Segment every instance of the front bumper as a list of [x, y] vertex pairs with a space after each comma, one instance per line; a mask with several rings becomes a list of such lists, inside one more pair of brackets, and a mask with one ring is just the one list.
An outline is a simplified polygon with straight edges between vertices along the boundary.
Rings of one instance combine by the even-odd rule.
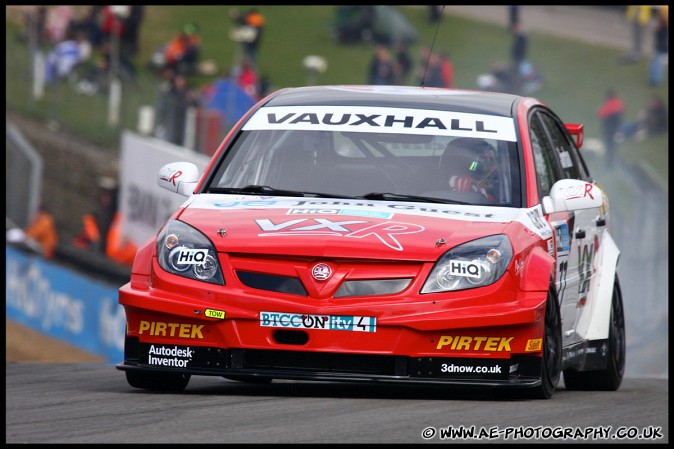
[[540, 359], [542, 352], [544, 307], [547, 292], [522, 292], [510, 285], [495, 285], [450, 295], [426, 295], [417, 297], [337, 300], [314, 300], [303, 297], [245, 290], [219, 292], [217, 286], [204, 288], [202, 283], [188, 282], [179, 289], [140, 288], [132, 282], [119, 289], [119, 302], [125, 307], [127, 326], [124, 362], [117, 365], [118, 369], [254, 378], [303, 380], [504, 386], [534, 387], [540, 384]]
[[435, 384], [483, 387], [534, 387], [540, 385], [541, 365], [539, 356], [516, 355], [506, 359], [420, 357], [292, 351], [284, 350], [225, 349], [208, 347], [171, 346], [140, 343], [135, 337], [127, 338], [125, 349], [125, 361], [117, 365], [117, 369], [162, 372], [180, 372], [185, 374], [210, 376], [241, 377], [256, 379], [277, 379], [350, 382]]

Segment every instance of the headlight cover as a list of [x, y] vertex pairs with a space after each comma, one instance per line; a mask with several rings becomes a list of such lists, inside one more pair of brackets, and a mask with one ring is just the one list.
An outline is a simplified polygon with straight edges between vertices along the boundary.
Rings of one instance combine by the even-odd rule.
[[509, 239], [504, 235], [493, 235], [462, 244], [446, 252], [436, 263], [420, 293], [431, 293], [453, 291], [487, 286], [497, 281], [505, 272], [512, 258], [513, 252]]
[[157, 238], [157, 254], [159, 265], [167, 272], [192, 279], [216, 284], [224, 285], [224, 280], [215, 249], [211, 242], [203, 233], [181, 221], [174, 220], [167, 224]]

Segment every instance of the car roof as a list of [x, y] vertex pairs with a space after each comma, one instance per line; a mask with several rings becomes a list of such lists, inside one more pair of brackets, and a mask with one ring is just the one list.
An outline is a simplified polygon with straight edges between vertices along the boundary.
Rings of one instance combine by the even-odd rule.
[[458, 112], [495, 115], [509, 117], [513, 115], [515, 103], [522, 98], [515, 95], [500, 93], [450, 89], [427, 88], [411, 86], [339, 85], [330, 85], [326, 86], [312, 86], [280, 89], [269, 96], [264, 107], [285, 106], [367, 106], [443, 110]]

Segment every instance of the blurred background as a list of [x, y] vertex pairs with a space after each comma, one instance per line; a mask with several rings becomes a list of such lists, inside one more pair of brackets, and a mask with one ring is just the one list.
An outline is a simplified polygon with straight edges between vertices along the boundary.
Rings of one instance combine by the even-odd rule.
[[[234, 124], [254, 102], [277, 89], [314, 84], [403, 84], [431, 86], [504, 91], [533, 96], [551, 105], [565, 122], [585, 124], [585, 142], [582, 150], [591, 171], [611, 197], [612, 233], [622, 252], [619, 269], [625, 301], [628, 343], [627, 376], [668, 376], [668, 53], [659, 44], [663, 26], [668, 34], [668, 8], [663, 6], [545, 6], [489, 5], [467, 6], [152, 6], [6, 6], [6, 11], [6, 212], [9, 243], [21, 240], [16, 230], [25, 230], [45, 210], [58, 236], [51, 254], [40, 253], [51, 263], [115, 288], [128, 280], [132, 255], [138, 242], [125, 242], [117, 221], [124, 179], [144, 177], [153, 185], [157, 170], [147, 170], [152, 152], [159, 147], [171, 159], [194, 158], [202, 167]], [[137, 215], [145, 215], [150, 229], [158, 229], [173, 204], [152, 192], [129, 197]], [[610, 143], [605, 139], [600, 111], [609, 89], [615, 91], [621, 101], [623, 128]], [[643, 119], [655, 98], [661, 101], [665, 116], [664, 129], [648, 130]], [[8, 297], [12, 294], [10, 277], [22, 274], [8, 270]], [[607, 144], [614, 146], [615, 157], [610, 165]], [[511, 78], [516, 66], [518, 79]]]

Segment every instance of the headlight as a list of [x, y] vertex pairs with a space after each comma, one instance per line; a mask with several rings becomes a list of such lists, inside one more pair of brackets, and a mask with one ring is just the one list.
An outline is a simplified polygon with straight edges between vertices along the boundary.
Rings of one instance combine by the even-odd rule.
[[486, 286], [495, 282], [505, 273], [506, 269], [512, 258], [513, 250], [508, 238], [504, 235], [494, 235], [465, 243], [448, 251], [438, 260], [422, 288], [421, 293], [429, 293], [460, 290]]
[[174, 220], [169, 223], [158, 236], [157, 243], [157, 254], [159, 265], [168, 272], [188, 278], [217, 284], [224, 285], [224, 280], [215, 249], [209, 239], [203, 234], [194, 228], [180, 221]]

